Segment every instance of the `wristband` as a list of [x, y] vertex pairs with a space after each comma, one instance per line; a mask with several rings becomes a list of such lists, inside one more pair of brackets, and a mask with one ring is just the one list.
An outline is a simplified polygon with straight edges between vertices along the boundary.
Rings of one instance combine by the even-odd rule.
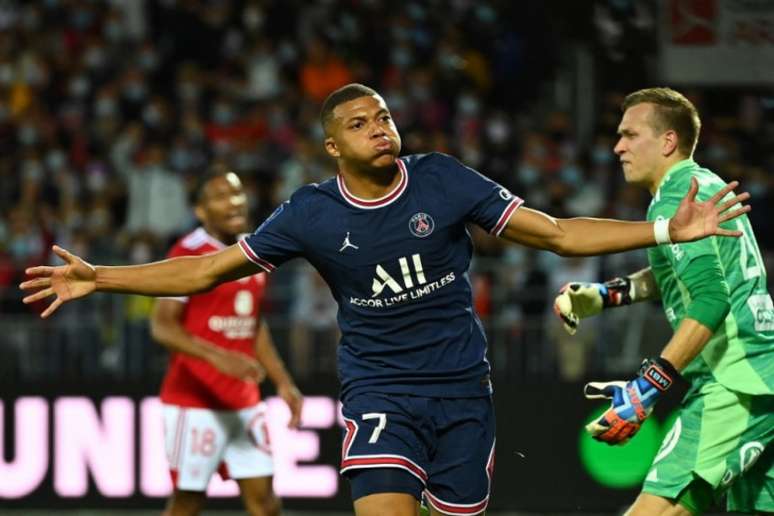
[[655, 240], [657, 245], [666, 244], [672, 244], [672, 242], [669, 233], [669, 227], [670, 217], [665, 219], [659, 219], [655, 221], [653, 227]]
[[632, 282], [629, 277], [619, 277], [607, 281], [604, 284], [605, 289], [603, 297], [603, 305], [605, 308], [617, 306], [630, 305], [634, 300]]
[[643, 377], [660, 391], [664, 392], [675, 384], [685, 384], [686, 382], [682, 376], [670, 362], [662, 357], [657, 357], [643, 360], [638, 375]]

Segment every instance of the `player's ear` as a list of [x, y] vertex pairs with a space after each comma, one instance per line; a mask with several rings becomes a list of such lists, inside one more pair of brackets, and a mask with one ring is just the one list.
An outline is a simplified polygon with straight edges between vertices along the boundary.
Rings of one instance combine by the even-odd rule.
[[336, 158], [340, 158], [340, 153], [333, 137], [327, 137], [324, 141], [325, 150], [331, 157]]
[[206, 213], [202, 206], [197, 204], [194, 208], [194, 213], [196, 217], [200, 222], [204, 223], [206, 218]]
[[677, 133], [673, 130], [668, 130], [663, 134], [664, 140], [662, 152], [664, 156], [669, 156], [677, 150], [679, 141]]

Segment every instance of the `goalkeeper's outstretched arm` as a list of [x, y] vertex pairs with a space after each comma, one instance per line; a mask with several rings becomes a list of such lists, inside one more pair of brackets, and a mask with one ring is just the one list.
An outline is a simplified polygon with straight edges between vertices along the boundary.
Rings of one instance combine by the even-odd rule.
[[660, 291], [650, 268], [648, 267], [625, 277], [614, 278], [604, 283], [592, 283], [572, 282], [565, 285], [561, 290], [554, 303], [554, 311], [562, 321], [566, 331], [573, 335], [576, 331], [581, 319], [596, 315], [606, 308], [621, 306], [643, 301], [660, 299]]
[[648, 267], [627, 276], [631, 284], [631, 302], [634, 303], [643, 301], [656, 300], [660, 299], [661, 294], [650, 267]]

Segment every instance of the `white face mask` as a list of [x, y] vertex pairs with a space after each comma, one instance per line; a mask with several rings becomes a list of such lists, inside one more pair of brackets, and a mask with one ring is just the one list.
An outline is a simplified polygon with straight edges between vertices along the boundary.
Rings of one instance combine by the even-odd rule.
[[82, 98], [88, 94], [90, 87], [90, 82], [87, 77], [83, 76], [77, 76], [72, 78], [68, 86], [68, 90], [71, 96], [78, 98]]

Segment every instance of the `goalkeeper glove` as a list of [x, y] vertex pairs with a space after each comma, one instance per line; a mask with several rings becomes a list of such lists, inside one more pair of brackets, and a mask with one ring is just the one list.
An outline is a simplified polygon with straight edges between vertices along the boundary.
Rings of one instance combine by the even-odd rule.
[[637, 377], [628, 382], [619, 381], [609, 382], [592, 382], [586, 385], [584, 389], [586, 398], [591, 399], [607, 398], [612, 400], [611, 407], [600, 418], [586, 425], [586, 429], [595, 439], [611, 445], [625, 443], [635, 435], [644, 421], [651, 413], [655, 404], [664, 392], [677, 383], [684, 383], [684, 379], [668, 360], [659, 357], [654, 359], [644, 359]]
[[554, 311], [561, 320], [566, 331], [572, 336], [576, 333], [580, 320], [598, 314], [605, 308], [631, 304], [633, 297], [633, 289], [631, 280], [627, 277], [613, 279], [604, 283], [586, 283], [572, 282], [563, 286], [555, 300]]

